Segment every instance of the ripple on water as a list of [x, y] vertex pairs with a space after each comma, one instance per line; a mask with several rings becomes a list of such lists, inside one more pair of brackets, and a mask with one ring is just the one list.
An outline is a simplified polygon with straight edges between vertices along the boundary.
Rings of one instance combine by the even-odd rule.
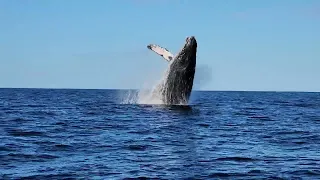
[[7, 152], [14, 151], [14, 150], [8, 147], [4, 146], [0, 146], [0, 152]]
[[218, 161], [230, 161], [245, 162], [249, 162], [258, 161], [258, 159], [251, 158], [247, 157], [223, 157], [215, 159]]
[[55, 159], [59, 158], [58, 156], [47, 154], [32, 154], [14, 153], [8, 153], [10, 154], [0, 155], [0, 160], [7, 162], [46, 162], [46, 161]]
[[272, 121], [272, 119], [270, 117], [266, 116], [249, 116], [249, 118], [254, 119], [265, 121]]
[[18, 129], [11, 129], [6, 131], [10, 134], [8, 135], [14, 136], [18, 136], [16, 137], [23, 136], [21, 137], [36, 136], [43, 136], [46, 134], [43, 132], [31, 130], [27, 131], [28, 130]]
[[30, 121], [30, 120], [27, 119], [22, 117], [17, 117], [10, 120], [18, 123]]
[[306, 93], [222, 92], [195, 92], [191, 106], [137, 105], [135, 104], [125, 105], [118, 103], [119, 90], [7, 90], [0, 89], [0, 179], [300, 179], [319, 179], [320, 175], [319, 169], [320, 129], [319, 93]]
[[78, 178], [74, 178], [78, 175], [75, 173], [57, 173], [59, 174], [54, 174], [38, 175], [24, 176], [20, 178], [17, 179], [40, 179], [38, 180], [47, 179], [56, 179], [73, 180]]
[[146, 145], [131, 145], [127, 146], [127, 149], [133, 151], [145, 151], [146, 150], [148, 146]]

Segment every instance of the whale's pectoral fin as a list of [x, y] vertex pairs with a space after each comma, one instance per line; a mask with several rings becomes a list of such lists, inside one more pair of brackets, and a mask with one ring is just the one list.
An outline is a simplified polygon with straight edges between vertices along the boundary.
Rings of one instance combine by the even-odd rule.
[[147, 46], [147, 48], [153, 51], [161, 56], [166, 60], [169, 62], [170, 61], [173, 59], [173, 54], [166, 49], [157, 45], [151, 44]]

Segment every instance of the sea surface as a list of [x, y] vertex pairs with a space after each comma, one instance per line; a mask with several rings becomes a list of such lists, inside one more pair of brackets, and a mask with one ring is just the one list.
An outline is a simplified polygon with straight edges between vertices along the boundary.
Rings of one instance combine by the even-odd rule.
[[320, 179], [320, 93], [252, 92], [212, 92], [198, 91], [192, 92], [190, 106], [171, 106], [140, 104], [123, 104], [122, 99], [127, 94], [127, 90], [84, 90], [34, 89], [0, 89], [0, 179], [127, 179], [131, 178], [150, 179]]

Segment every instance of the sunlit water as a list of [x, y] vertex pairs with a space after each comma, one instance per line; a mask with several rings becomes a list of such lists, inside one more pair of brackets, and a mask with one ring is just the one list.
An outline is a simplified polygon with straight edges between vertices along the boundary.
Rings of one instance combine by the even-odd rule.
[[21, 178], [48, 179], [121, 179], [142, 177], [146, 178], [173, 179], [279, 179], [320, 179], [320, 93], [238, 92], [192, 92], [190, 106], [174, 106], [131, 104], [123, 104], [122, 98], [128, 96], [128, 91], [112, 90], [57, 90], [35, 89], [0, 89], [0, 179], [17, 179]]

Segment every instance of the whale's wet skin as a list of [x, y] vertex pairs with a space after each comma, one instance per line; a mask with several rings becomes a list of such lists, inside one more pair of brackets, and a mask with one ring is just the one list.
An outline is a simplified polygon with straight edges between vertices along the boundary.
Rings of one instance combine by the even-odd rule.
[[168, 68], [165, 76], [160, 84], [154, 89], [153, 94], [158, 96], [164, 104], [172, 105], [183, 104], [188, 104], [189, 99], [193, 86], [193, 82], [195, 73], [197, 48], [197, 42], [194, 36], [186, 37], [186, 42], [184, 46], [180, 52], [174, 57], [168, 50], [157, 45], [148, 45], [148, 48], [160, 55], [169, 62]]

